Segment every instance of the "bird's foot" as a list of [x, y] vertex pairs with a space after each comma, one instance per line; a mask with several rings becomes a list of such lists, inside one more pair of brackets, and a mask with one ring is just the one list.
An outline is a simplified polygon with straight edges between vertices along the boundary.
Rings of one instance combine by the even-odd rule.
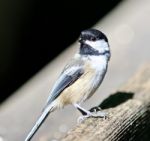
[[97, 117], [104, 118], [106, 119], [108, 115], [109, 114], [103, 111], [102, 110], [100, 107], [94, 107], [90, 109], [90, 113], [91, 112], [93, 117]]
[[94, 113], [92, 112], [96, 112], [95, 113], [102, 110], [100, 107], [97, 106], [92, 108], [91, 107], [90, 112]]
[[74, 105], [82, 114], [83, 115], [79, 117], [77, 121], [79, 122], [77, 123], [80, 123], [86, 119], [90, 117], [99, 118], [97, 117], [104, 118], [106, 119], [107, 115], [108, 114], [100, 110], [102, 109], [99, 107], [95, 107], [93, 108], [89, 111], [83, 108], [78, 104], [74, 104]]
[[102, 118], [106, 119], [108, 116], [109, 115], [105, 112], [101, 111], [97, 111], [97, 109], [93, 111], [90, 111], [85, 115], [80, 116], [77, 121], [78, 123], [82, 123], [85, 119], [92, 117], [97, 118]]
[[77, 120], [77, 123], [81, 123], [90, 116], [86, 115], [81, 115], [83, 116], [79, 116]]

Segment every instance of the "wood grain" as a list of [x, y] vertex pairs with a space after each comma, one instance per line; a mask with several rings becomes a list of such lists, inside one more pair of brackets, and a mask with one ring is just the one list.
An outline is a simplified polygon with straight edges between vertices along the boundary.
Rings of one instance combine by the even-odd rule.
[[89, 118], [85, 120], [85, 121], [69, 131], [65, 137], [59, 140], [66, 141], [129, 141], [142, 140], [140, 141], [150, 140], [150, 134], [149, 136], [150, 130], [150, 66], [145, 66], [137, 72], [128, 82], [115, 93], [113, 94], [99, 105], [100, 106], [106, 111], [109, 115], [107, 119], [95, 118]]

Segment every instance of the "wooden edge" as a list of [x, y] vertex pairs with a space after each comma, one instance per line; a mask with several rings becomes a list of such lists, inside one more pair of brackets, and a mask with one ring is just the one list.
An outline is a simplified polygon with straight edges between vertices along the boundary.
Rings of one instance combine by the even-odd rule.
[[107, 119], [95, 118], [90, 118], [86, 119], [83, 123], [79, 124], [74, 128], [69, 131], [66, 136], [60, 139], [60, 140], [65, 141], [99, 141], [104, 140], [108, 141], [113, 140], [121, 141], [125, 140], [129, 140], [133, 141], [138, 140], [149, 140], [150, 136], [148, 133], [150, 130], [150, 96], [150, 66], [144, 66], [143, 68], [138, 71], [132, 79], [131, 79], [122, 87], [115, 93], [110, 96], [102, 102], [99, 106], [105, 110], [109, 115]]

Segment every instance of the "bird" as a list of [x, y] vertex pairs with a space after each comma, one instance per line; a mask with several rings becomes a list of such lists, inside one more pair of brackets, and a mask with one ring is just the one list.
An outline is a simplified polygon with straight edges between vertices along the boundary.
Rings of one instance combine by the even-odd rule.
[[26, 141], [30, 141], [39, 128], [51, 112], [56, 111], [54, 110], [62, 108], [65, 106], [70, 104], [72, 105], [84, 115], [79, 118], [82, 119], [90, 117], [105, 117], [106, 113], [101, 111], [98, 113], [92, 113], [92, 112], [85, 109], [81, 106], [81, 104], [92, 96], [98, 88], [102, 82], [107, 71], [108, 65], [111, 55], [110, 49], [107, 37], [104, 33], [97, 29], [91, 28], [93, 29], [88, 29], [81, 31], [78, 42], [79, 42], [79, 47], [77, 51], [73, 57], [71, 58], [62, 71], [58, 77], [58, 78], [54, 84], [50, 92], [50, 94], [42, 111], [41, 114], [33, 127], [27, 136], [25, 140]]

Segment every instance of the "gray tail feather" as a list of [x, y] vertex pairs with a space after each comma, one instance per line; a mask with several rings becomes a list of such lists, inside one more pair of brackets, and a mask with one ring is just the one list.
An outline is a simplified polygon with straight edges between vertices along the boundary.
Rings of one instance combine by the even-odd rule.
[[48, 116], [52, 111], [53, 111], [54, 107], [50, 105], [46, 107], [45, 107], [42, 113], [33, 127], [26, 138], [25, 141], [30, 141], [39, 128]]

